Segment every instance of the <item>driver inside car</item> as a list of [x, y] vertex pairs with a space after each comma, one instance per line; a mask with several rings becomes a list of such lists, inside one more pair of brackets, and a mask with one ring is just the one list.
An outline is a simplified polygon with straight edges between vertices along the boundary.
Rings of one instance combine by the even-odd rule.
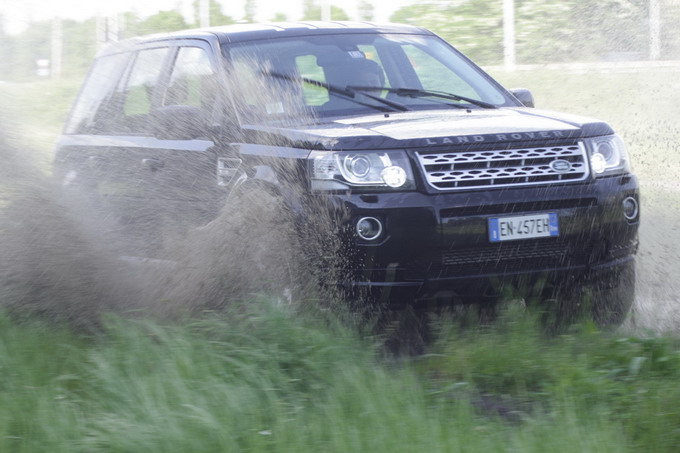
[[[361, 58], [363, 59], [354, 59], [337, 64], [331, 65], [324, 67], [326, 82], [330, 85], [341, 89], [350, 88], [366, 88], [383, 87], [385, 82], [385, 76], [383, 71], [379, 64], [372, 60]], [[321, 106], [323, 110], [342, 110], [355, 108], [359, 105], [350, 98], [329, 90], [328, 95], [330, 100]], [[371, 94], [377, 94], [377, 92], [371, 92]]]

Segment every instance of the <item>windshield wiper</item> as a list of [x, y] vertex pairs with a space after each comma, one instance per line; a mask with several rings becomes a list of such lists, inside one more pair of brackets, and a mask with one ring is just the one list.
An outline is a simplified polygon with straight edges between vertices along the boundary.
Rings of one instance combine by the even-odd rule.
[[466, 102], [487, 109], [496, 109], [499, 108], [495, 105], [482, 101], [451, 93], [440, 91], [427, 90], [414, 88], [383, 88], [388, 91], [388, 92], [407, 97], [429, 97], [427, 96]]
[[349, 86], [344, 88], [321, 81], [299, 76], [292, 76], [275, 72], [268, 71], [264, 71], [263, 74], [280, 79], [292, 81], [300, 81], [327, 89], [331, 93], [344, 97], [358, 104], [383, 111], [386, 111], [383, 107], [368, 103], [363, 102], [356, 99], [356, 94], [358, 93], [391, 108], [394, 111], [406, 111], [410, 109], [401, 103], [382, 98], [365, 92], [366, 91], [379, 91], [385, 89], [382, 87], [359, 87]]

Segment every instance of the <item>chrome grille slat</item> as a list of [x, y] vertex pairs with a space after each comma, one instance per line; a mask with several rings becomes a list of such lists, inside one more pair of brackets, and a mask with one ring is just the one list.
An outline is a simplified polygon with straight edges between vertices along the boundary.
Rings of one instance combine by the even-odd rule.
[[[580, 142], [572, 145], [509, 149], [505, 150], [474, 150], [434, 152], [428, 151], [417, 151], [416, 155], [429, 184], [440, 190], [470, 189], [477, 187], [500, 187], [557, 183], [568, 181], [583, 181], [589, 176], [585, 147]], [[569, 161], [570, 167], [567, 171], [557, 171], [550, 164], [557, 160]]]
[[532, 158], [548, 158], [557, 157], [562, 158], [572, 156], [581, 156], [582, 152], [578, 145], [564, 147], [552, 147], [488, 151], [478, 151], [474, 152], [466, 151], [455, 153], [431, 154], [427, 155], [421, 154], [421, 160], [427, 164], [449, 164], [465, 162], [507, 160], [512, 160]]
[[[551, 175], [555, 173], [548, 165], [535, 165], [534, 166], [514, 167], [508, 167], [500, 169], [495, 168], [475, 170], [463, 170], [443, 172], [435, 172], [429, 174], [430, 179], [435, 183], [441, 181], [460, 181], [470, 179], [480, 180], [506, 178], [514, 178], [522, 176], [536, 176]], [[584, 163], [573, 163], [571, 169], [566, 173], [559, 173], [560, 176], [577, 173], [582, 174]]]

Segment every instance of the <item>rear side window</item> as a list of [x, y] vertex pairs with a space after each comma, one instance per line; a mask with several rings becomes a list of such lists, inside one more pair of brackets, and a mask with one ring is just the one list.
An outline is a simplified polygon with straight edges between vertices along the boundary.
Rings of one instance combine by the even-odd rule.
[[181, 47], [178, 52], [172, 72], [168, 88], [164, 94], [162, 102], [162, 106], [179, 105], [197, 107], [208, 110], [214, 102], [216, 94], [216, 77], [208, 55], [204, 49], [197, 47]]
[[131, 54], [127, 53], [122, 53], [101, 57], [95, 61], [90, 71], [77, 100], [65, 128], [65, 133], [72, 134], [85, 133], [92, 130], [95, 118], [112, 96], [120, 77], [126, 66]]
[[134, 122], [138, 117], [147, 115], [151, 112], [154, 93], [158, 86], [164, 61], [169, 50], [168, 48], [156, 48], [140, 51], [137, 55], [126, 84], [122, 88], [123, 100], [123, 114], [128, 125], [134, 129]]
[[161, 81], [163, 68], [170, 49], [169, 47], [143, 49], [134, 53], [116, 55], [100, 59], [95, 65], [88, 78], [68, 126], [67, 133], [116, 134], [142, 134], [148, 132], [149, 126], [150, 114], [154, 106]]
[[148, 133], [150, 124], [150, 114], [156, 101], [156, 94], [160, 85], [163, 68], [170, 49], [169, 47], [160, 47], [137, 51], [126, 73], [119, 82], [111, 98], [107, 103], [96, 115], [96, 132], [107, 134], [130, 134], [134, 135]]

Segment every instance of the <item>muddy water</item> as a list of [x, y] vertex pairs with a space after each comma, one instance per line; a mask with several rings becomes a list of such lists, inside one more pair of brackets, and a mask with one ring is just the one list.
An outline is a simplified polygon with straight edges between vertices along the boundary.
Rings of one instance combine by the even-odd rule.
[[96, 327], [100, 313], [110, 311], [123, 312], [137, 309], [149, 286], [149, 280], [119, 259], [119, 244], [124, 239], [110, 233], [116, 230], [106, 217], [96, 215], [86, 197], [67, 196], [60, 184], [52, 180], [47, 169], [35, 164], [41, 160], [21, 131], [21, 126], [6, 115], [0, 118], [0, 256], [0, 306], [19, 316], [37, 314], [47, 318], [65, 320], [80, 328], [91, 329]]
[[[0, 305], [19, 316], [37, 314], [47, 318], [65, 320], [84, 330], [98, 327], [99, 314], [109, 312], [166, 317], [222, 308], [229, 304], [242, 303], [257, 297], [269, 297], [276, 303], [305, 302], [322, 297], [313, 291], [323, 279], [329, 279], [335, 264], [326, 262], [322, 272], [315, 271], [319, 266], [301, 258], [298, 236], [303, 234], [309, 247], [319, 246], [324, 248], [313, 255], [331, 254], [338, 241], [330, 219], [317, 218], [313, 231], [300, 231], [264, 201], [266, 194], [252, 191], [249, 198], [240, 201], [244, 206], [225, 209], [211, 222], [189, 231], [164, 230], [164, 239], [171, 243], [165, 246], [162, 259], [140, 259], [133, 251], [139, 244], [139, 229], [132, 234], [121, 218], [103, 210], [87, 195], [52, 179], [47, 168], [34, 164], [42, 160], [27, 146], [19, 126], [6, 117], [0, 117], [0, 271]], [[323, 294], [323, 303], [333, 303], [334, 294]]]
[[[3, 197], [0, 213], [0, 304], [18, 316], [38, 314], [49, 319], [65, 320], [80, 328], [88, 330], [97, 328], [100, 313], [110, 312], [159, 317], [171, 317], [207, 309], [221, 308], [232, 302], [241, 302], [273, 287], [274, 276], [282, 275], [275, 283], [292, 278], [289, 273], [270, 270], [298, 269], [293, 248], [279, 216], [276, 220], [263, 216], [253, 220], [231, 215], [216, 219], [211, 225], [182, 236], [177, 232], [165, 231], [175, 240], [162, 259], [142, 259], [129, 255], [139, 237], [131, 235], [119, 218], [110, 216], [93, 204], [91, 198], [64, 188], [30, 163], [6, 134], [0, 138], [0, 157], [3, 163], [0, 173]], [[262, 251], [265, 263], [255, 262], [251, 253], [256, 248]], [[275, 246], [277, 250], [287, 253], [274, 255], [264, 253]], [[286, 297], [281, 291], [277, 296]]]

